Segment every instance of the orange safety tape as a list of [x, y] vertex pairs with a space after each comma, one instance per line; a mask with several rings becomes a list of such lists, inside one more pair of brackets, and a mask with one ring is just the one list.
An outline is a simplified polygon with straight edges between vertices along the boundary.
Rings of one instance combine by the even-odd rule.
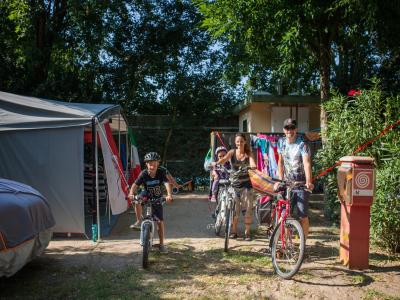
[[[357, 147], [351, 154], [352, 155], [353, 155], [362, 150], [371, 144], [377, 139], [388, 132], [390, 130], [396, 126], [400, 124], [400, 119], [388, 126], [377, 135], [365, 143]], [[313, 182], [317, 179], [325, 175], [336, 167], [340, 165], [340, 162], [336, 162], [334, 165], [326, 169], [321, 172], [316, 176], [312, 179], [312, 183]]]

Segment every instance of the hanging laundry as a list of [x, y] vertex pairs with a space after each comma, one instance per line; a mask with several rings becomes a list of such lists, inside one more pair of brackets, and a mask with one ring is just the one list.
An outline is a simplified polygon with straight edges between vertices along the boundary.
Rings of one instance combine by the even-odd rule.
[[268, 151], [268, 159], [269, 163], [268, 165], [269, 175], [273, 178], [278, 178], [278, 163], [279, 157], [277, 143], [275, 142], [270, 141]]

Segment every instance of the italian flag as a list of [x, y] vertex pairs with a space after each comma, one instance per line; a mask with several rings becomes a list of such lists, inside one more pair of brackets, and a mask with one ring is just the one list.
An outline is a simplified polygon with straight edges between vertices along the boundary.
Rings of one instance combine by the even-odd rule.
[[130, 170], [128, 184], [132, 185], [140, 173], [141, 171], [140, 163], [137, 146], [133, 133], [131, 128], [128, 128], [128, 133], [131, 144], [130, 155], [131, 159], [130, 166]]

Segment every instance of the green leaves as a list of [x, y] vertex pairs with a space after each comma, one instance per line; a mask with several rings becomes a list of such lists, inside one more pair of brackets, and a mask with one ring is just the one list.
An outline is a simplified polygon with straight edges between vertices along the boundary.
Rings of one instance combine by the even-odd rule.
[[[335, 93], [330, 100], [324, 103], [328, 116], [328, 124], [326, 133], [327, 142], [317, 154], [315, 160], [319, 170], [324, 169], [331, 166], [343, 156], [350, 155], [360, 146], [372, 139], [388, 126], [397, 121], [400, 116], [400, 97], [391, 96], [382, 92], [378, 81], [373, 79], [370, 90], [363, 90], [360, 96], [348, 97]], [[375, 157], [377, 172], [377, 184], [376, 197], [372, 208], [371, 219], [371, 231], [374, 238], [377, 242], [393, 251], [399, 247], [400, 239], [399, 223], [400, 201], [400, 176], [400, 128], [396, 127], [389, 131], [356, 155]], [[336, 174], [333, 172], [325, 177], [327, 199], [326, 208], [327, 215], [333, 220], [338, 220], [339, 205], [337, 197], [337, 187]]]

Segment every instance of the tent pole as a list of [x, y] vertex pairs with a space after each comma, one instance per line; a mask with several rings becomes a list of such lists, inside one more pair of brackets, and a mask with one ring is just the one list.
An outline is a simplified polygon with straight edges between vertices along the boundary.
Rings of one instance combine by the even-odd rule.
[[98, 242], [101, 241], [101, 230], [100, 217], [99, 198], [99, 181], [98, 170], [99, 166], [98, 161], [98, 156], [97, 137], [95, 140], [96, 147], [95, 148], [96, 170], [96, 200], [97, 222], [97, 240]]
[[92, 199], [91, 203], [92, 217], [92, 240], [95, 241], [97, 240], [97, 209], [96, 205], [97, 201], [97, 186], [98, 188], [97, 181], [98, 181], [97, 176], [97, 153], [96, 124], [94, 116], [92, 119]]
[[129, 142], [128, 133], [127, 131], [125, 135], [126, 147], [126, 162], [125, 177], [128, 178], [129, 172], [129, 163], [128, 165], [129, 157], [129, 148], [128, 144]]
[[121, 144], [121, 138], [120, 123], [120, 116], [121, 110], [119, 107], [118, 120], [118, 152], [119, 156], [121, 153], [121, 148], [120, 150]]

